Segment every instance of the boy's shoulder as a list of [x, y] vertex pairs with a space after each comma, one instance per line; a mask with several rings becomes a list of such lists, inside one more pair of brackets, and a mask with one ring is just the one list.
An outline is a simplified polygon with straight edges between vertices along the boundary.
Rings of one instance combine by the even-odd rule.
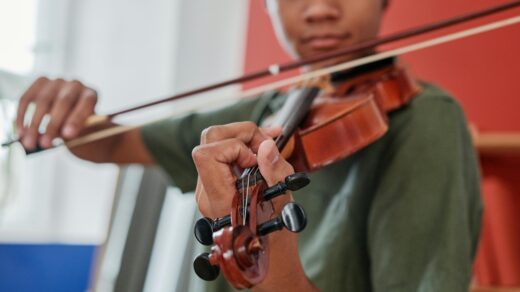
[[455, 108], [461, 108], [459, 102], [455, 99], [453, 95], [448, 92], [435, 84], [423, 81], [419, 81], [422, 91], [418, 95], [414, 97], [410, 103], [410, 107], [419, 108], [437, 106], [451, 106]]
[[413, 122], [422, 122], [433, 123], [440, 122], [441, 119], [445, 120], [449, 119], [461, 121], [465, 121], [465, 116], [462, 108], [459, 102], [449, 93], [438, 86], [427, 82], [420, 82], [421, 88], [421, 92], [411, 100], [409, 104], [398, 110], [390, 114], [391, 119], [399, 118]]
[[398, 148], [408, 144], [415, 151], [434, 151], [431, 149], [451, 149], [459, 143], [469, 144], [467, 124], [466, 118], [462, 108], [458, 101], [449, 93], [437, 86], [430, 83], [421, 82], [422, 91], [416, 96], [405, 106], [389, 114], [390, 120], [390, 125], [389, 130], [383, 140]]

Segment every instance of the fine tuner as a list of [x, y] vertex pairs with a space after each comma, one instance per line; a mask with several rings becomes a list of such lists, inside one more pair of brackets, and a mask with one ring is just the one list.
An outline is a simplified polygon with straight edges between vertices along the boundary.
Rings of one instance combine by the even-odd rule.
[[[213, 233], [223, 228], [223, 227], [231, 225], [231, 217], [229, 215], [223, 217], [212, 220], [212, 219], [205, 217], [199, 219], [196, 223], [194, 229], [194, 235], [198, 242], [204, 245], [208, 246], [213, 244]], [[262, 201], [269, 201], [283, 194], [288, 190], [292, 191], [296, 191], [304, 187], [310, 183], [310, 180], [306, 174], [300, 172], [287, 176], [283, 182], [280, 182], [264, 190], [262, 194]]]

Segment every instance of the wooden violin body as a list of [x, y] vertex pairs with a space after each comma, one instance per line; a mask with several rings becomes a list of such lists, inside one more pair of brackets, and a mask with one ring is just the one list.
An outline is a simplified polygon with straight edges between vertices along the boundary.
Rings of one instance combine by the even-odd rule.
[[392, 66], [382, 70], [359, 76], [355, 80], [350, 80], [339, 85], [333, 94], [328, 94], [318, 98], [301, 126], [294, 135], [294, 139], [288, 145], [284, 153], [296, 170], [307, 172], [315, 170], [342, 159], [367, 146], [382, 136], [388, 130], [388, 120], [387, 113], [403, 106], [411, 100], [420, 90], [416, 82], [404, 68]]
[[[279, 113], [282, 117], [280, 124], [284, 129], [276, 141], [283, 154], [298, 172], [306, 172], [313, 171], [342, 159], [374, 142], [388, 130], [388, 113], [405, 105], [419, 92], [419, 87], [404, 69], [395, 65], [393, 58], [374, 65], [376, 69], [372, 68], [363, 74], [354, 71], [356, 77], [343, 79], [335, 84], [334, 91], [318, 90], [316, 84], [288, 97], [286, 103]], [[287, 190], [297, 190], [309, 182], [304, 173], [299, 173], [274, 186], [267, 187], [256, 166], [245, 171], [236, 183], [237, 191], [234, 197], [230, 215], [214, 221], [208, 218], [202, 218], [197, 222], [195, 234], [200, 243], [212, 245], [211, 253], [201, 254], [194, 263], [197, 274], [208, 281], [217, 277], [219, 268], [230, 284], [239, 289], [249, 288], [261, 282], [267, 274], [269, 257], [268, 234], [284, 227], [293, 232], [300, 232], [305, 226], [305, 215], [303, 209], [294, 203], [287, 204], [282, 210], [282, 216], [276, 218], [271, 199], [282, 194]]]

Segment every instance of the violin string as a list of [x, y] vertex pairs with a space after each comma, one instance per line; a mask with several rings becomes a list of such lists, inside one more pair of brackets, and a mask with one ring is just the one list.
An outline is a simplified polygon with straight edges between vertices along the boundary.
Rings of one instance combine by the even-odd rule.
[[[216, 105], [224, 100], [239, 100], [244, 98], [253, 97], [265, 92], [274, 90], [288, 86], [300, 82], [313, 79], [337, 72], [346, 70], [378, 61], [383, 59], [397, 56], [435, 46], [487, 32], [516, 24], [520, 22], [520, 16], [515, 16], [510, 18], [471, 28], [427, 40], [395, 49], [390, 50], [379, 53], [333, 66], [316, 70], [265, 85], [256, 87], [237, 94], [231, 95], [224, 99], [214, 99]], [[125, 132], [170, 118], [180, 113], [176, 112], [159, 119], [154, 119], [148, 122], [133, 126], [116, 126], [80, 137], [71, 140], [58, 146], [65, 144], [69, 148], [80, 146], [95, 141]], [[182, 112], [187, 113], [195, 111], [200, 107], [194, 107]]]
[[241, 207], [242, 209], [240, 213], [242, 217], [242, 224], [244, 220], [244, 214], [245, 202], [245, 198], [247, 190], [246, 176], [241, 178], [242, 182], [242, 192], [241, 203]]
[[246, 186], [244, 190], [244, 196], [242, 198], [242, 215], [243, 225], [245, 225], [245, 219], [246, 207], [247, 209], [246, 203], [245, 203], [249, 186], [248, 180], [246, 180]]
[[[242, 211], [243, 223], [245, 226], [248, 212], [249, 196], [250, 196], [249, 191], [250, 185], [256, 185], [257, 183], [256, 175], [258, 171], [258, 167], [256, 166], [252, 166], [254, 167], [249, 168], [244, 171], [245, 174], [246, 172], [247, 182], [245, 194], [245, 195], [242, 196]], [[243, 191], [244, 189], [244, 180], [246, 180], [246, 178], [241, 178], [242, 188]], [[254, 177], [254, 182], [255, 183], [251, 184], [250, 178], [252, 174]], [[244, 194], [244, 191], [241, 193]]]
[[248, 174], [247, 179], [247, 184], [245, 200], [243, 211], [243, 225], [246, 225], [247, 210], [249, 194], [250, 184], [250, 177]]
[[242, 219], [244, 216], [244, 194], [246, 190], [245, 191], [244, 180], [243, 178], [241, 179], [242, 183], [242, 188], [240, 192], [242, 199]]

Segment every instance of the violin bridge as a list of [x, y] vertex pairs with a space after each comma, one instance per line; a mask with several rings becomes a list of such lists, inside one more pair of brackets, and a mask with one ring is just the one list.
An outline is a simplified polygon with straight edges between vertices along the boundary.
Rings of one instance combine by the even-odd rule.
[[327, 94], [333, 94], [335, 91], [334, 87], [332, 84], [331, 79], [331, 75], [329, 74], [327, 74], [316, 78], [316, 80], [314, 81], [317, 87], [321, 88], [322, 91]]
[[329, 74], [324, 74], [326, 75], [321, 75], [304, 80], [300, 81], [295, 85], [297, 88], [310, 87], [316, 87], [321, 89], [324, 93], [329, 94], [333, 94], [335, 91], [334, 87], [332, 84], [331, 79], [331, 75]]

